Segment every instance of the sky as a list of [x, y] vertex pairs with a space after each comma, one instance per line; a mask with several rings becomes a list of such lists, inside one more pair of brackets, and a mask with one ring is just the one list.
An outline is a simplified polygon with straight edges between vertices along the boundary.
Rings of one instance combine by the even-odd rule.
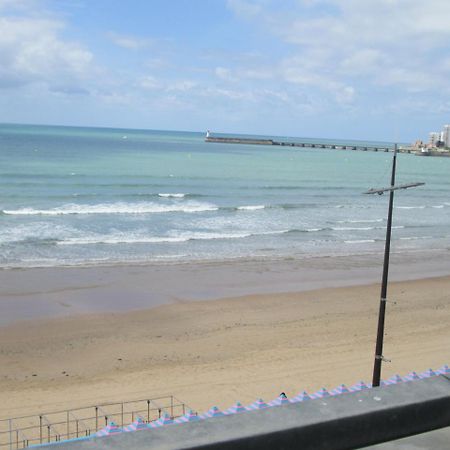
[[429, 131], [440, 131], [450, 118], [450, 0], [89, 0], [0, 0], [0, 122], [198, 131], [212, 130], [217, 132], [409, 142], [418, 139], [427, 140]]

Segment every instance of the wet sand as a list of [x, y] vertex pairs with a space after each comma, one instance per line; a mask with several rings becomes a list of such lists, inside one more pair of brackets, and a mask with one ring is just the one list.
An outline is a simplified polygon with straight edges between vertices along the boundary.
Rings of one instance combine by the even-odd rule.
[[[346, 260], [326, 259], [303, 262], [245, 262], [202, 265], [202, 272], [198, 265], [151, 267], [146, 266], [44, 269], [3, 271], [0, 302], [3, 324], [0, 328], [0, 418], [50, 411], [109, 401], [117, 401], [173, 394], [198, 411], [216, 405], [225, 408], [238, 401], [249, 403], [260, 397], [270, 401], [283, 391], [292, 396], [304, 389], [312, 392], [324, 386], [332, 388], [341, 383], [352, 384], [360, 380], [371, 381], [379, 295], [380, 262], [373, 258], [360, 257]], [[439, 367], [450, 362], [450, 276], [431, 277], [450, 268], [443, 259], [405, 257], [393, 254], [391, 280], [388, 294], [397, 304], [388, 304], [384, 354], [393, 361], [383, 365], [383, 377]]]
[[[309, 258], [301, 260], [240, 260], [209, 263], [75, 267], [41, 268], [0, 270], [0, 326], [24, 320], [110, 312], [122, 312], [146, 309], [161, 305], [196, 300], [207, 300], [258, 294], [298, 292], [322, 288], [363, 285], [380, 281], [383, 258], [382, 254], [354, 256]], [[450, 271], [450, 250], [444, 249], [440, 251], [399, 253], [393, 252], [391, 256], [390, 281], [401, 281], [448, 275]]]

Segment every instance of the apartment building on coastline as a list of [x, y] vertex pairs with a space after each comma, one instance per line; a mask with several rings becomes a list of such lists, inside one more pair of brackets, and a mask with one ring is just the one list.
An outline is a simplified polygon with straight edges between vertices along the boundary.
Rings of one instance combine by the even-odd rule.
[[429, 137], [428, 147], [437, 148], [442, 147], [446, 148], [450, 148], [450, 125], [446, 124], [448, 125], [444, 125], [443, 131], [439, 132], [430, 132]]

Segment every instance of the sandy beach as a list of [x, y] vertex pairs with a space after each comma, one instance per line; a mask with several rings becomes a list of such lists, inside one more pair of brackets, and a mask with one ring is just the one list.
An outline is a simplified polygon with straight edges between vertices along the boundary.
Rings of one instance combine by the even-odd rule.
[[[371, 375], [379, 298], [380, 265], [376, 258], [359, 257], [349, 260], [218, 264], [204, 266], [201, 272], [198, 266], [33, 269], [1, 272], [3, 280], [0, 301], [3, 322], [0, 331], [0, 418], [69, 408], [110, 401], [118, 401], [172, 394], [196, 410], [202, 411], [214, 405], [225, 408], [238, 401], [249, 403], [258, 398], [273, 399], [283, 390], [291, 397], [304, 389], [311, 392], [325, 386], [331, 389], [341, 383], [352, 384], [360, 380], [371, 381]], [[388, 305], [384, 354], [393, 361], [383, 365], [383, 377], [439, 367], [450, 362], [450, 276], [437, 276], [449, 267], [440, 259], [394, 255], [389, 297], [398, 303]], [[397, 264], [402, 262], [410, 264], [400, 272]], [[168, 277], [175, 274], [180, 278], [170, 284]], [[420, 277], [419, 267], [427, 267]]]

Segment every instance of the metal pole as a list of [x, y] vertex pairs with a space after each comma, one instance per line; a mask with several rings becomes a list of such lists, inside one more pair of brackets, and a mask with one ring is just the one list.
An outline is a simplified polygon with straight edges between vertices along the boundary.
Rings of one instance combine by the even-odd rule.
[[[389, 263], [392, 222], [392, 218], [394, 194], [394, 190], [390, 190], [386, 235], [384, 259], [381, 290], [378, 323], [373, 375], [372, 386], [375, 387], [380, 385], [381, 368], [383, 357], [383, 348], [384, 330], [387, 290]], [[392, 168], [391, 181], [391, 189], [395, 187], [396, 157], [397, 159], [397, 144], [395, 144]]]

